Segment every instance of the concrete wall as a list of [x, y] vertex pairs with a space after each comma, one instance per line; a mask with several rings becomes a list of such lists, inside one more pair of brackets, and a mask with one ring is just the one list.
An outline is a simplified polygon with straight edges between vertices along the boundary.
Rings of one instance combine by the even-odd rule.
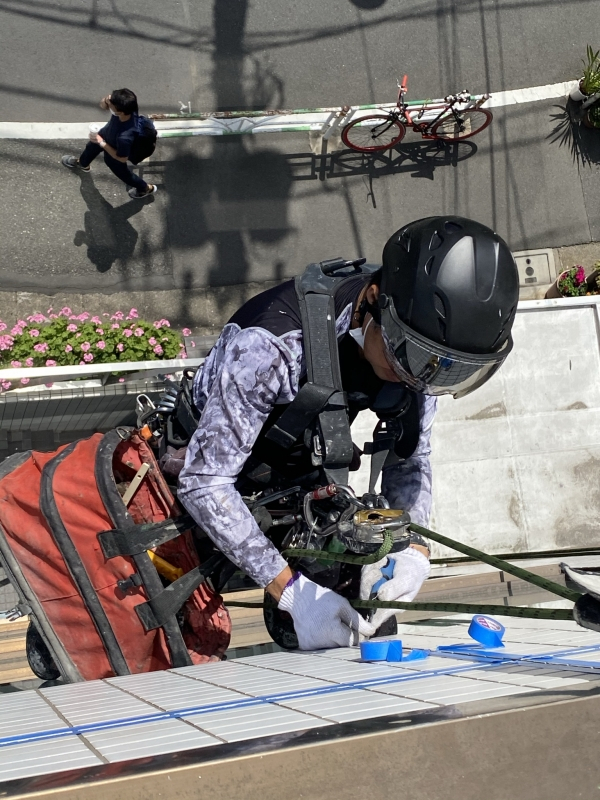
[[[521, 303], [514, 328], [514, 350], [500, 371], [478, 391], [463, 399], [441, 398], [432, 438], [434, 501], [431, 529], [489, 552], [520, 552], [600, 544], [600, 375], [598, 299], [579, 298], [572, 300]], [[361, 444], [373, 421], [366, 413], [356, 427], [356, 441]], [[354, 484], [362, 491], [368, 475], [366, 462]], [[438, 546], [434, 555], [451, 554]]]

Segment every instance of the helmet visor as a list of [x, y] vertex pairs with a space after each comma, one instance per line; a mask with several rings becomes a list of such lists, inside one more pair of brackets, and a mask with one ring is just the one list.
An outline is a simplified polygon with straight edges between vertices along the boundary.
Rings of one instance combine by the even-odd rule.
[[490, 354], [467, 354], [438, 344], [419, 334], [400, 321], [391, 304], [381, 312], [382, 331], [387, 361], [399, 379], [414, 390], [427, 395], [437, 395], [450, 394], [457, 398], [467, 395], [483, 384], [496, 372], [512, 349], [512, 340], [510, 336], [498, 352]]

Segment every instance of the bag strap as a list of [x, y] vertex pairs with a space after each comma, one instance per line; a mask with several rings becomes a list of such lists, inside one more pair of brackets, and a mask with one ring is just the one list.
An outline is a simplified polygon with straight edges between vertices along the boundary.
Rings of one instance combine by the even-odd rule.
[[[116, 448], [126, 437], [131, 435], [132, 429], [120, 428], [105, 434], [97, 450], [95, 471], [97, 486], [106, 509], [115, 527], [128, 533], [137, 527], [129, 514], [117, 490], [113, 475], [112, 460]], [[171, 656], [172, 667], [190, 666], [192, 663], [176, 617], [176, 612], [165, 614], [161, 622]], [[151, 602], [165, 591], [155, 567], [148, 553], [144, 551], [131, 555], [141, 582]]]
[[[322, 465], [329, 482], [347, 484], [353, 453], [347, 398], [343, 390], [337, 340], [334, 292], [341, 281], [358, 273], [364, 259], [354, 262], [337, 258], [309, 265], [303, 273], [295, 279], [295, 288], [301, 316], [304, 352], [307, 370], [307, 382], [300, 390], [288, 408], [266, 434], [267, 438], [289, 450], [307, 428], [316, 422], [312, 458], [315, 465]], [[344, 274], [335, 274], [344, 269]]]
[[49, 461], [42, 469], [40, 491], [40, 508], [56, 544], [96, 628], [105, 650], [111, 667], [117, 676], [130, 674], [130, 669], [104, 609], [83, 562], [67, 530], [59, 513], [53, 489], [53, 480], [57, 469], [63, 461], [71, 455], [80, 442], [74, 442]]

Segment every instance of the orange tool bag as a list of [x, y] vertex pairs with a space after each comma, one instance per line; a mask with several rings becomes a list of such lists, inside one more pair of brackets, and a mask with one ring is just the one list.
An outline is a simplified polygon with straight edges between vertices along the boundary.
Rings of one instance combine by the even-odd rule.
[[130, 428], [121, 428], [67, 445], [53, 453], [30, 452], [14, 454], [0, 463], [0, 562], [19, 597], [19, 612], [31, 615], [27, 641], [29, 665], [40, 678], [74, 682], [197, 664], [221, 658], [230, 642], [231, 622], [221, 598], [205, 580], [228, 561], [215, 551], [201, 567], [192, 535], [193, 521], [181, 512], [146, 441]]

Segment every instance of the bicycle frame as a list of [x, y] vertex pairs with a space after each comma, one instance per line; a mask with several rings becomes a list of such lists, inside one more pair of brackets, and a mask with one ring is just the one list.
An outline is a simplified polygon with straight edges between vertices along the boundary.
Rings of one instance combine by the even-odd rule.
[[[404, 98], [407, 92], [407, 75], [398, 86], [398, 98], [395, 104], [372, 105], [371, 109], [381, 111], [390, 115], [390, 120], [396, 119], [408, 126], [415, 132], [420, 133], [423, 139], [432, 139], [436, 138], [428, 133], [438, 121], [450, 112], [457, 115], [460, 111], [480, 108], [490, 98], [490, 94], [472, 95], [466, 90], [444, 98], [421, 101], [406, 102]], [[371, 116], [373, 112], [362, 109], [352, 108], [348, 109], [348, 114], [340, 121], [342, 126], [346, 125], [351, 121]]]

